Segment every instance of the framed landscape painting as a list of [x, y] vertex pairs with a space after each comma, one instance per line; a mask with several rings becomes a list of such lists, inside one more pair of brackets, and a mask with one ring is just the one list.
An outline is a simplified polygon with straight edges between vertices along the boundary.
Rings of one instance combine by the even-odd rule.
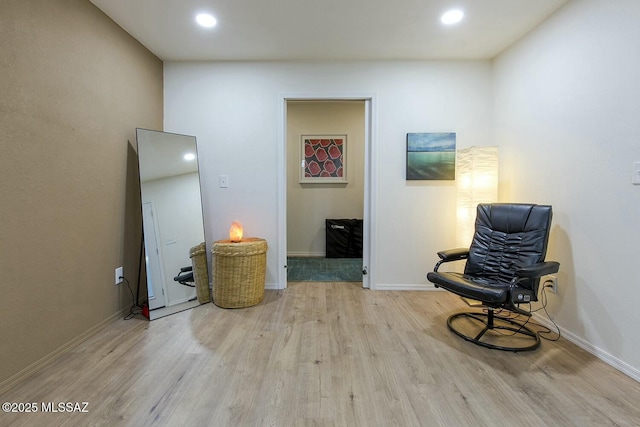
[[301, 135], [301, 151], [299, 183], [347, 183], [346, 166], [346, 151], [347, 135]]
[[455, 172], [456, 138], [456, 133], [407, 133], [407, 153], [406, 176], [406, 180], [455, 180]]

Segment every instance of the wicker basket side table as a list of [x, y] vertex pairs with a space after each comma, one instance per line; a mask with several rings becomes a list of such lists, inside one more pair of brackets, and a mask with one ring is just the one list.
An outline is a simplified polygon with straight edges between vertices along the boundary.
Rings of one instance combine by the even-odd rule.
[[192, 264], [192, 268], [198, 302], [202, 304], [207, 303], [211, 301], [209, 286], [209, 281], [206, 251], [206, 245], [204, 242], [191, 248], [189, 252]]
[[252, 306], [258, 304], [264, 298], [266, 267], [267, 242], [263, 239], [255, 238], [246, 238], [237, 243], [229, 240], [222, 240], [214, 242], [212, 250], [213, 266], [213, 303], [224, 308], [239, 308]]

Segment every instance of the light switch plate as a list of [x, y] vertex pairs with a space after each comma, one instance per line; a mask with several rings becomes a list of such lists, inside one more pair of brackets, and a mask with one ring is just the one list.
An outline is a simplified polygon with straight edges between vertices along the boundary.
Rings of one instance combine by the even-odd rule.
[[219, 178], [219, 187], [222, 188], [228, 188], [228, 175], [220, 175]]
[[633, 169], [632, 184], [636, 185], [640, 185], [640, 162], [634, 162], [633, 165]]

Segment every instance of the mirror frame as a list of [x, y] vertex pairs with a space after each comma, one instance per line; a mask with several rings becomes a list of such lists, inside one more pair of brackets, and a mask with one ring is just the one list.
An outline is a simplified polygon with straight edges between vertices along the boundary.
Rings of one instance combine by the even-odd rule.
[[[189, 255], [189, 249], [205, 241], [204, 217], [200, 168], [196, 136], [171, 133], [141, 128], [136, 128], [136, 133], [143, 233], [143, 256], [140, 262], [145, 264], [145, 274], [141, 274], [140, 281], [144, 279], [147, 292], [147, 306], [149, 310], [149, 321], [201, 305], [194, 286], [192, 292], [181, 292], [182, 288], [168, 288], [174, 283], [178, 286], [184, 286], [171, 279], [180, 273], [180, 268], [192, 265]], [[166, 210], [169, 202], [165, 201], [163, 213], [167, 222], [174, 225], [169, 233], [163, 232], [156, 219], [156, 208], [154, 201], [145, 196], [144, 183], [159, 182], [163, 179], [185, 176], [197, 172], [199, 222], [201, 226], [200, 241], [185, 245], [178, 236], [183, 232], [193, 234], [196, 227], [186, 230], [179, 228], [182, 224], [193, 223], [196, 214], [183, 222], [186, 213], [195, 211], [182, 209], [177, 200], [173, 206], [181, 209]], [[162, 283], [162, 289], [156, 289], [156, 293], [162, 291], [164, 298], [164, 306], [152, 307], [150, 295], [154, 294], [151, 283], [155, 281]], [[192, 165], [179, 158], [187, 151], [192, 151], [195, 156], [195, 171]], [[155, 247], [150, 251], [156, 253], [158, 261], [153, 263], [153, 258], [147, 256], [149, 243]], [[170, 293], [178, 293], [180, 298], [175, 304], [170, 303]], [[149, 150], [155, 136], [156, 148], [160, 142], [162, 148], [154, 152]], [[178, 142], [193, 143], [186, 151]], [[184, 260], [180, 255], [176, 258], [176, 252], [185, 251], [187, 252]], [[207, 266], [207, 290], [209, 290], [209, 274]], [[191, 192], [191, 203], [195, 203], [194, 198], [195, 192]], [[173, 268], [174, 274], [170, 273], [169, 268]], [[155, 276], [149, 281], [149, 275]], [[168, 257], [173, 252], [173, 258]], [[177, 264], [179, 259], [182, 264]]]

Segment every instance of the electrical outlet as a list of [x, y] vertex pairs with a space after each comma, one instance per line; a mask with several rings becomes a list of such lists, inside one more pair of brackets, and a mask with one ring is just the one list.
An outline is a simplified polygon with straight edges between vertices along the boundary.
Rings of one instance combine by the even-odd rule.
[[124, 277], [123, 274], [123, 267], [119, 267], [115, 269], [115, 283], [116, 285], [120, 284], [123, 280], [121, 279]]
[[550, 290], [551, 293], [557, 294], [558, 290], [558, 286], [557, 277], [554, 275], [547, 275], [542, 278], [543, 280], [544, 287]]

